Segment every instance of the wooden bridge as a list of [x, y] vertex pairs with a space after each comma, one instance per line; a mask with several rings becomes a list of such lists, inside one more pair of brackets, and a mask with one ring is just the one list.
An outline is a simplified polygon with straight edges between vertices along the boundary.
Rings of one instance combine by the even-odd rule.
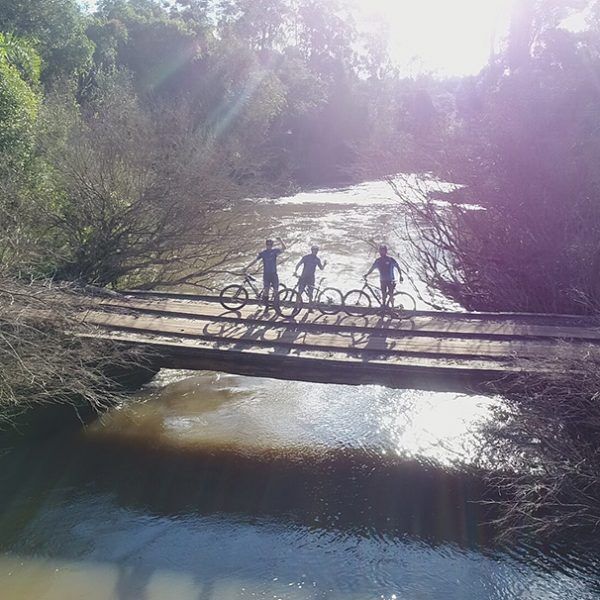
[[524, 372], [553, 370], [557, 357], [584, 358], [600, 347], [600, 327], [589, 317], [554, 315], [462, 313], [416, 311], [399, 320], [367, 312], [358, 318], [341, 314], [329, 316], [303, 311], [294, 320], [284, 319], [256, 304], [234, 312], [223, 309], [215, 297], [166, 293], [130, 292], [126, 294], [100, 300], [97, 309], [86, 313], [85, 321], [98, 327], [93, 335], [147, 348], [159, 367], [198, 370], [212, 370], [282, 379], [351, 384], [379, 384], [393, 387], [464, 391], [487, 389], [489, 383]]

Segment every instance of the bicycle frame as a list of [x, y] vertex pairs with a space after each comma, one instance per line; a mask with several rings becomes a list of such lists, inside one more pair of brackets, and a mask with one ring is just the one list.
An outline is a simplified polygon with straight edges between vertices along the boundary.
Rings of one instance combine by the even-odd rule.
[[312, 291], [312, 301], [314, 302], [323, 288], [323, 283], [326, 277], [321, 277], [318, 282], [313, 286], [306, 285], [302, 293], [299, 292], [300, 278], [301, 277], [297, 277], [297, 281], [293, 288], [297, 292], [299, 296], [301, 301], [305, 295], [309, 300], [311, 298], [308, 294], [309, 287]]
[[244, 284], [249, 286], [258, 299], [259, 298], [260, 298], [263, 292], [262, 288], [260, 289], [253, 283], [258, 280], [252, 276], [248, 274], [245, 274], [244, 279]]
[[[383, 299], [381, 290], [373, 285], [366, 279], [363, 284], [362, 291], [368, 291], [371, 297], [376, 300], [380, 307], [384, 307]], [[388, 293], [387, 301], [385, 306], [389, 308], [389, 301], [391, 297]]]

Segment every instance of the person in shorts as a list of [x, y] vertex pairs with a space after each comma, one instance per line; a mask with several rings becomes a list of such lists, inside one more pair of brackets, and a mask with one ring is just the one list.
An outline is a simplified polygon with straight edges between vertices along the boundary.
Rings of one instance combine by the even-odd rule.
[[326, 260], [322, 262], [318, 256], [319, 246], [313, 245], [310, 253], [302, 257], [296, 266], [294, 275], [298, 277], [298, 271], [302, 265], [302, 272], [299, 278], [298, 291], [300, 295], [306, 290], [309, 298], [309, 302], [312, 303], [315, 286], [315, 278], [316, 268], [319, 267], [322, 271], [327, 264]]
[[267, 239], [265, 243], [265, 247], [257, 256], [246, 268], [246, 271], [259, 261], [262, 261], [263, 271], [263, 301], [268, 301], [270, 288], [276, 296], [279, 286], [279, 279], [277, 269], [277, 257], [287, 249], [281, 238], [276, 238], [281, 247], [275, 247], [273, 239]]
[[394, 258], [388, 256], [388, 249], [386, 245], [379, 246], [379, 256], [374, 262], [370, 269], [364, 276], [365, 280], [376, 268], [379, 272], [380, 278], [380, 283], [382, 294], [382, 303], [383, 307], [387, 306], [388, 297], [393, 305], [393, 295], [396, 287], [395, 272], [397, 270], [399, 277], [399, 281], [403, 282], [402, 272], [398, 263]]

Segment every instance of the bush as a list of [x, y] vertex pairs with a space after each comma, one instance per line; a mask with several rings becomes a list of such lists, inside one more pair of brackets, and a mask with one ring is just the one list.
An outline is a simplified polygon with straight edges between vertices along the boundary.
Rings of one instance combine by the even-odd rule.
[[597, 118], [600, 113], [600, 99], [589, 73], [596, 71], [600, 63], [596, 47], [599, 34], [597, 27], [582, 33], [570, 32], [560, 26], [570, 3], [566, 0], [557, 3], [525, 2], [521, 5], [530, 7], [511, 30], [506, 49], [478, 77], [463, 82], [455, 91], [454, 116], [439, 142], [437, 172], [440, 178], [463, 186], [450, 197], [451, 206], [441, 207], [437, 199], [427, 198], [405, 204], [422, 229], [423, 243], [416, 239], [414, 247], [423, 269], [423, 275], [435, 288], [470, 309], [565, 313], [593, 312], [600, 302], [598, 235], [600, 231], [600, 184], [596, 167], [600, 153]]
[[488, 455], [493, 463], [489, 478], [490, 484], [501, 493], [499, 529], [507, 537], [524, 532], [549, 537], [563, 534], [566, 529], [595, 531], [600, 521], [600, 354], [595, 353], [585, 362], [560, 361], [552, 372], [544, 375], [525, 375], [507, 386], [501, 381], [498, 389], [504, 394], [504, 402], [498, 405], [486, 435]]
[[77, 406], [85, 404], [98, 411], [118, 400], [118, 387], [109, 375], [116, 367], [131, 368], [141, 365], [142, 357], [126, 351], [111, 343], [87, 337], [95, 331], [82, 323], [81, 314], [92, 307], [90, 299], [76, 292], [75, 288], [64, 286], [59, 288], [48, 281], [26, 284], [4, 273], [0, 281], [0, 427], [9, 425], [16, 415], [38, 405], [47, 404], [68, 404]]
[[[229, 177], [228, 166], [217, 145], [198, 132], [193, 131], [186, 104], [181, 102], [168, 107], [156, 107], [151, 111], [141, 109], [125, 75], [117, 74], [105, 78], [80, 116], [65, 120], [66, 132], [58, 133], [49, 128], [47, 136], [41, 140], [42, 152], [48, 164], [52, 201], [43, 203], [40, 216], [48, 223], [45, 254], [54, 257], [54, 267], [48, 274], [67, 281], [79, 281], [101, 286], [132, 283], [153, 286], [200, 280], [224, 263], [238, 249], [228, 237], [229, 216], [223, 211], [241, 192]], [[59, 97], [56, 104], [47, 106], [50, 115], [64, 111], [63, 101]]]

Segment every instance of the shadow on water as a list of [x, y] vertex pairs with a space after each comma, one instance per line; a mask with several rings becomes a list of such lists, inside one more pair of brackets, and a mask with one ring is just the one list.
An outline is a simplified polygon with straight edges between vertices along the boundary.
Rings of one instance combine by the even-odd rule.
[[[10, 453], [10, 462], [0, 457], [2, 497], [0, 501], [0, 551], [36, 554], [41, 547], [50, 546], [50, 556], [72, 558], [71, 547], [53, 548], [52, 539], [30, 547], [27, 530], [32, 518], [48, 504], [66, 506], [76, 498], [109, 496], [114, 507], [146, 516], [182, 520], [214, 517], [234, 522], [256, 523], [263, 522], [356, 539], [377, 540], [383, 543], [411, 539], [432, 548], [447, 546], [497, 558], [500, 554], [551, 573], [562, 570], [593, 574], [597, 560], [581, 560], [581, 554], [569, 541], [564, 547], [544, 546], [522, 539], [515, 544], [501, 547], [494, 543], [493, 510], [481, 500], [491, 499], [480, 474], [457, 471], [392, 456], [371, 455], [359, 449], [299, 448], [245, 452], [223, 446], [193, 448], [158, 445], [104, 435], [96, 437], [78, 434], [68, 442], [56, 440], [43, 446], [24, 448]], [[121, 584], [129, 591], [148, 576], [143, 564], [119, 569]], [[53, 497], [58, 488], [60, 499]]]
[[[209, 598], [220, 596], [208, 593], [210, 587], [230, 572], [257, 560], [250, 547], [231, 557], [231, 535], [209, 525], [226, 544], [212, 563], [198, 546], [198, 536], [207, 523], [224, 522], [234, 536], [242, 524], [280, 531], [300, 531], [316, 540], [333, 539], [353, 547], [363, 539], [375, 557], [414, 544], [425, 561], [431, 560], [430, 550], [439, 556], [462, 555], [486, 556], [493, 561], [511, 560], [554, 577], [561, 572], [570, 579], [574, 572], [592, 579], [597, 568], [596, 552], [587, 556], [572, 546], [550, 547], [522, 540], [511, 546], [498, 547], [493, 541], [495, 532], [488, 523], [495, 515], [481, 500], [491, 499], [479, 473], [445, 469], [418, 461], [346, 448], [291, 447], [271, 450], [222, 446], [185, 447], [115, 435], [81, 433], [68, 440], [58, 440], [36, 447], [21, 448], [0, 459], [0, 552], [33, 557], [43, 556], [53, 560], [80, 560], [90, 554], [115, 565], [117, 576], [113, 598], [143, 598], [135, 591], [146, 589], [164, 561], [199, 578], [197, 554], [203, 555], [202, 580]], [[290, 534], [267, 552], [285, 552], [286, 539], [302, 557], [301, 543]], [[324, 574], [335, 563], [326, 551], [322, 558]], [[177, 523], [176, 533], [169, 535], [166, 523]], [[137, 515], [133, 523], [122, 515]], [[125, 550], [131, 543], [134, 555]]]
[[[484, 487], [479, 477], [447, 471], [415, 461], [397, 460], [368, 455], [357, 449], [321, 449], [295, 448], [283, 453], [279, 451], [239, 452], [232, 448], [218, 447], [197, 449], [142, 446], [107, 439], [89, 443], [94, 457], [103, 457], [94, 466], [94, 481], [102, 485], [115, 485], [115, 475], [112, 467], [104, 469], [103, 464], [119, 464], [120, 477], [116, 483], [119, 502], [159, 514], [203, 513], [233, 513], [248, 518], [264, 517], [294, 521], [308, 527], [342, 530], [367, 536], [411, 534], [431, 542], [452, 541], [463, 545], [486, 544], [491, 540], [491, 532], [482, 524], [490, 515], [475, 501], [482, 498]], [[125, 477], [130, 469], [138, 472], [137, 482]]]
[[[60, 448], [20, 450], [3, 469], [2, 484], [4, 491], [1, 505], [15, 505], [22, 496], [43, 498], [57, 481], [66, 480], [73, 489], [113, 494], [120, 506], [163, 516], [207, 515], [229, 513], [245, 519], [266, 518], [294, 522], [305, 527], [349, 532], [355, 535], [416, 536], [432, 544], [451, 542], [467, 547], [492, 545], [493, 531], [485, 523], [494, 515], [478, 501], [485, 497], [485, 486], [478, 475], [451, 471], [417, 461], [368, 454], [358, 449], [300, 448], [246, 452], [226, 447], [185, 448], [126, 440], [105, 435], [67, 444], [56, 443]], [[11, 537], [5, 529], [1, 544], [5, 547]]]

